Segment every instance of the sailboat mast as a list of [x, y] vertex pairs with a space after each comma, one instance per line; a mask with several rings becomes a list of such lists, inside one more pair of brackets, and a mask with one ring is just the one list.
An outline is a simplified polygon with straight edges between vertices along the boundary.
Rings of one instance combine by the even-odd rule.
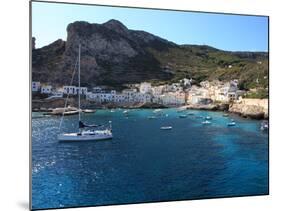
[[80, 102], [80, 90], [81, 92], [80, 83], [80, 60], [81, 48], [81, 44], [79, 44], [79, 48], [78, 61], [79, 61], [78, 64], [78, 84], [79, 88], [78, 93], [78, 107], [79, 111], [78, 109], [79, 113], [79, 123], [81, 119], [81, 115]]

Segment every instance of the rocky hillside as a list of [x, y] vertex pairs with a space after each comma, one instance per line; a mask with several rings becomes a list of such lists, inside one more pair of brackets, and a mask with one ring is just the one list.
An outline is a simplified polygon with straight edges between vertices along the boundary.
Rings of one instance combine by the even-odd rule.
[[111, 20], [103, 24], [92, 24], [80, 21], [69, 24], [67, 28], [67, 41], [58, 40], [47, 46], [38, 49], [34, 48], [32, 52], [32, 71], [33, 80], [49, 83], [56, 85], [68, 84], [70, 80], [77, 57], [79, 43], [81, 43], [81, 79], [82, 85], [88, 86], [101, 85], [120, 86], [125, 83], [133, 83], [148, 80], [155, 83], [172, 82], [184, 77], [191, 77], [199, 81], [207, 79], [218, 79], [223, 80], [236, 79], [240, 79], [242, 87], [246, 88], [263, 87], [268, 87], [268, 54], [261, 52], [229, 52], [223, 51], [207, 46], [185, 45], [179, 45], [143, 31], [130, 30], [117, 20]]

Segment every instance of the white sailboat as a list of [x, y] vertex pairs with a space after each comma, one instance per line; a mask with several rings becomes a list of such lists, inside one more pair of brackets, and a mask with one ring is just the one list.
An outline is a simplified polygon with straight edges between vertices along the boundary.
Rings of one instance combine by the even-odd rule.
[[[79, 88], [78, 95], [78, 105], [79, 117], [78, 126], [79, 130], [78, 132], [68, 133], [63, 133], [59, 134], [57, 138], [58, 138], [59, 141], [73, 141], [77, 142], [88, 141], [101, 140], [112, 139], [113, 137], [112, 130], [111, 121], [109, 121], [109, 126], [105, 127], [104, 125], [88, 125], [82, 122], [81, 119], [81, 111], [82, 113], [80, 106], [80, 63], [81, 45], [79, 44], [78, 65], [78, 84]], [[64, 115], [62, 115], [61, 123], [60, 124], [60, 129], [62, 124]], [[65, 107], [67, 103], [67, 99], [65, 105]]]

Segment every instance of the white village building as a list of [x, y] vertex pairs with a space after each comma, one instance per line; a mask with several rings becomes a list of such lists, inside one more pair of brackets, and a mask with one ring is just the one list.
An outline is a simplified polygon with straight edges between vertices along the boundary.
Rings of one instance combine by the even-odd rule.
[[41, 86], [41, 93], [44, 94], [51, 94], [52, 92], [52, 86], [50, 85], [45, 85]]
[[186, 103], [185, 100], [186, 102], [185, 93], [183, 92], [168, 92], [161, 95], [160, 99], [163, 105], [175, 105], [179, 106], [180, 105], [184, 105]]
[[100, 103], [111, 102], [115, 102], [117, 97], [116, 92], [115, 90], [111, 90], [110, 92], [104, 92], [102, 91], [97, 93], [89, 92], [86, 94], [86, 99], [94, 102]]
[[152, 89], [151, 83], [145, 82], [144, 82], [140, 84], [140, 93], [146, 94], [144, 93], [150, 93], [151, 91], [151, 87]]
[[[79, 87], [73, 86], [63, 86], [63, 93], [66, 94], [73, 95], [77, 95], [79, 92]], [[86, 95], [87, 93], [87, 87], [80, 87], [80, 94], [82, 95]]]
[[41, 85], [40, 82], [34, 81], [32, 81], [32, 92], [39, 92], [40, 90]]

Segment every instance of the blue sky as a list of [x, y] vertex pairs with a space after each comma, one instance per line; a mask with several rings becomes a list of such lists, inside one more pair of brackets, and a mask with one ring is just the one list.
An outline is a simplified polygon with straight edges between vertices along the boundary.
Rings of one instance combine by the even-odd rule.
[[268, 22], [266, 17], [217, 14], [189, 12], [185, 12], [158, 10], [125, 8], [67, 4], [50, 3], [40, 2], [32, 2], [32, 36], [36, 37], [36, 47], [38, 48], [47, 45], [60, 38], [66, 40], [67, 35], [66, 28], [69, 23], [76, 21], [86, 21], [92, 23], [103, 23], [111, 19], [116, 19], [120, 21], [130, 29], [143, 30], [159, 36], [179, 44], [203, 44], [212, 46], [223, 50], [238, 51], [268, 51]]

